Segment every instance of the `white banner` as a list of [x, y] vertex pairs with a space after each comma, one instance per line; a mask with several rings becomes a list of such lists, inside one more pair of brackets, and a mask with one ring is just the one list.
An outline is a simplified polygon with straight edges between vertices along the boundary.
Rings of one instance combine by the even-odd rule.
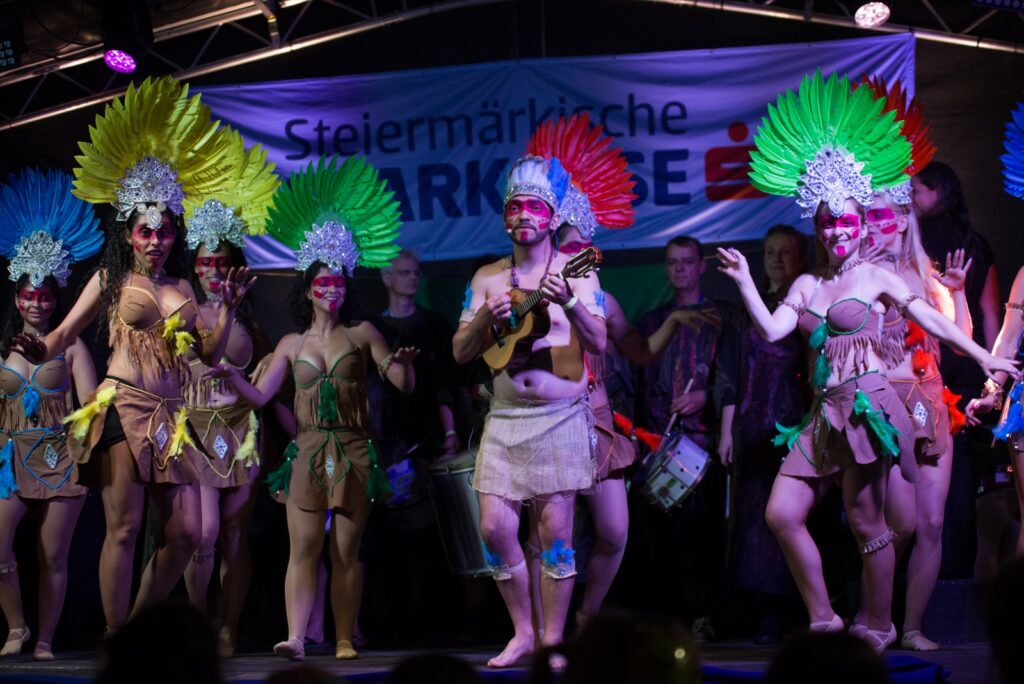
[[[605, 250], [663, 246], [674, 235], [686, 233], [708, 242], [757, 239], [775, 222], [799, 224], [799, 210], [790, 199], [763, 196], [745, 180], [752, 138], [768, 103], [816, 69], [850, 76], [881, 75], [914, 91], [914, 36], [902, 34], [840, 41], [632, 55], [530, 60], [379, 74], [199, 88], [217, 118], [237, 128], [250, 143], [262, 143], [282, 176], [324, 155], [365, 155], [388, 179], [401, 202], [404, 224], [399, 241], [427, 260], [465, 258], [508, 251], [507, 238], [501, 227], [501, 189], [509, 163], [522, 154], [531, 131], [543, 119], [587, 110], [628, 154], [637, 180], [637, 226], [623, 231], [600, 231], [595, 242]], [[246, 251], [255, 268], [286, 268], [294, 265], [294, 254], [269, 238], [256, 238]]]

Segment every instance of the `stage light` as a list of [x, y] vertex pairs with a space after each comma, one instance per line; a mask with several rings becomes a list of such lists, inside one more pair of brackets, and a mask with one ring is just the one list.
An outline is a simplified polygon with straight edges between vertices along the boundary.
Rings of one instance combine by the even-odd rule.
[[20, 65], [22, 40], [21, 35], [21, 25], [17, 16], [12, 12], [5, 11], [0, 14], [0, 72]]
[[1006, 10], [1020, 12], [1024, 12], [1024, 1], [1020, 0], [972, 0], [972, 4], [976, 6], [999, 10]]
[[141, 57], [148, 51], [154, 40], [149, 8], [145, 0], [107, 0], [104, 6], [101, 28], [104, 47], [104, 62], [113, 70], [122, 73], [130, 73], [135, 70]]
[[855, 23], [859, 26], [867, 28], [876, 28], [886, 23], [890, 16], [890, 8], [883, 2], [869, 2], [860, 6], [855, 13]]

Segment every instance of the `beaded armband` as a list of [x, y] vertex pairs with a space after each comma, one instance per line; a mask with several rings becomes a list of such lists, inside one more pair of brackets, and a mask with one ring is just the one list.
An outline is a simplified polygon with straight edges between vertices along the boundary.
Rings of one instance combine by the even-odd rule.
[[1001, 410], [1004, 402], [1004, 391], [1001, 385], [992, 378], [988, 378], [985, 382], [982, 389], [981, 397], [984, 398], [991, 396], [995, 396], [994, 410]]
[[1008, 310], [1015, 310], [1021, 312], [1024, 316], [1024, 302], [1006, 302], [1005, 307]]
[[920, 299], [919, 295], [912, 292], [907, 294], [904, 298], [894, 303], [895, 307], [902, 316], [905, 316], [908, 306], [914, 301]]
[[378, 370], [381, 377], [386, 379], [386, 374], [389, 369], [393, 363], [395, 354], [392, 352], [385, 357], [378, 365]]
[[788, 297], [784, 297], [779, 302], [779, 306], [786, 306], [795, 311], [798, 316], [801, 316], [806, 310], [806, 306], [799, 302], [793, 300]]

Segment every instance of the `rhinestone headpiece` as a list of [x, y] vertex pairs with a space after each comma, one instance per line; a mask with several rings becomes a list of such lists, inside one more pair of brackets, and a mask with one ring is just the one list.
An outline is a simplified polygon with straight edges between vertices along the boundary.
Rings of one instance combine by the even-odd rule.
[[503, 203], [507, 204], [515, 195], [533, 195], [539, 197], [549, 204], [552, 208], [557, 209], [559, 205], [559, 199], [549, 177], [550, 167], [548, 161], [541, 157], [531, 156], [517, 160], [508, 174], [504, 196]]
[[9, 279], [16, 282], [22, 274], [28, 274], [33, 287], [40, 287], [47, 276], [53, 276], [61, 287], [66, 285], [70, 270], [70, 254], [68, 250], [63, 249], [63, 242], [52, 238], [49, 234], [41, 230], [27, 234], [15, 247], [15, 253], [9, 264]]
[[912, 202], [912, 187], [910, 181], [893, 186], [885, 188], [883, 192], [887, 192], [892, 202], [902, 206], [909, 206]]
[[320, 262], [327, 266], [332, 273], [336, 275], [343, 273], [351, 275], [359, 259], [360, 254], [357, 248], [352, 235], [340, 222], [328, 221], [319, 226], [315, 224], [305, 234], [305, 240], [301, 243], [297, 256], [296, 270], [305, 272], [313, 263]]
[[175, 172], [170, 166], [152, 157], [145, 157], [128, 170], [121, 180], [121, 188], [116, 190], [117, 202], [113, 204], [118, 210], [118, 220], [125, 221], [134, 209], [145, 213], [148, 227], [156, 228], [161, 225], [161, 212], [168, 209], [174, 214], [180, 216], [183, 212], [184, 192]]
[[833, 215], [842, 215], [846, 199], [852, 198], [864, 206], [870, 205], [874, 195], [872, 189], [870, 176], [862, 173], [865, 163], [857, 162], [851, 154], [839, 148], [827, 146], [817, 152], [813, 160], [809, 161], [806, 166], [806, 172], [800, 176], [798, 205], [805, 208], [800, 217], [807, 218], [812, 217], [820, 203], [825, 202]]
[[586, 240], [592, 239], [598, 222], [591, 209], [590, 202], [585, 194], [571, 183], [558, 213], [562, 221], [576, 227], [582, 238]]
[[207, 201], [197, 209], [187, 223], [186, 241], [189, 248], [195, 250], [203, 243], [210, 252], [215, 251], [222, 242], [228, 241], [239, 247], [244, 245], [245, 222], [235, 214], [235, 207], [227, 207], [218, 201], [213, 199]]

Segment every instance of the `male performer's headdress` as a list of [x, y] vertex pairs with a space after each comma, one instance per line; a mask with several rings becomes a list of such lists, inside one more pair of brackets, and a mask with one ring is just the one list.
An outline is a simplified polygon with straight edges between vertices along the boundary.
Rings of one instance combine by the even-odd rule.
[[[230, 141], [226, 162], [230, 170], [220, 187], [210, 196], [192, 195], [186, 202], [186, 241], [190, 249], [197, 249], [202, 243], [212, 252], [225, 240], [239, 247], [244, 245], [244, 234], [256, 235], [266, 233], [267, 213], [280, 182], [278, 177], [273, 173], [274, 165], [267, 162], [267, 153], [258, 144], [247, 150], [239, 133], [229, 129], [227, 135]], [[192, 206], [193, 202], [199, 204], [198, 208]]]
[[1004, 141], [1006, 153], [1000, 157], [1004, 167], [1004, 187], [1007, 192], [1017, 198], [1024, 199], [1024, 102], [1018, 103], [1017, 107], [1011, 114], [1011, 121], [1006, 124], [1006, 136]]
[[[909, 99], [899, 80], [889, 89], [883, 77], [877, 76], [869, 79], [865, 77], [862, 82], [855, 85], [855, 89], [863, 85], [870, 89], [876, 98], [883, 100], [883, 112], [895, 111], [895, 121], [901, 124], [901, 134], [911, 145], [911, 162], [904, 172], [909, 176], [913, 176], [930, 163], [937, 151], [930, 134], [930, 125], [926, 123], [919, 102], [914, 98]], [[905, 182], [885, 189], [893, 200], [902, 205], [909, 205], [911, 201], [911, 191], [909, 179]]]
[[27, 274], [32, 285], [38, 288], [48, 276], [54, 277], [60, 286], [66, 285], [72, 263], [89, 257], [98, 252], [103, 243], [104, 236], [92, 207], [71, 195], [71, 178], [64, 172], [52, 170], [26, 169], [11, 175], [7, 185], [0, 186], [0, 254], [9, 260], [9, 279], [16, 282], [22, 275]]
[[398, 202], [376, 170], [362, 157], [350, 157], [339, 165], [334, 157], [329, 160], [323, 158], [292, 174], [276, 193], [269, 214], [268, 233], [297, 252], [296, 270], [304, 271], [315, 262], [322, 262], [335, 274], [351, 274], [356, 265], [378, 268], [388, 266], [401, 249], [394, 242], [401, 224]]
[[118, 209], [118, 220], [126, 220], [133, 209], [145, 212], [149, 226], [156, 227], [160, 224], [160, 212], [168, 208], [174, 215], [183, 215], [186, 198], [197, 196], [211, 196], [224, 184], [228, 171], [230, 136], [211, 119], [209, 108], [201, 104], [199, 95], [188, 98], [188, 87], [168, 76], [155, 80], [148, 78], [138, 87], [130, 85], [125, 95], [109, 104], [90, 129], [90, 142], [79, 143], [83, 154], [76, 157], [79, 166], [75, 168], [74, 195], [91, 203], [109, 203]]
[[[548, 181], [549, 201], [562, 221], [575, 226], [584, 238], [590, 239], [598, 225], [608, 228], [624, 228], [633, 225], [636, 215], [631, 203], [636, 196], [631, 191], [635, 184], [621, 148], [611, 148], [612, 138], [604, 134], [602, 126], [591, 126], [588, 114], [584, 113], [542, 123], [533, 134], [528, 144], [527, 157], [517, 162], [510, 174], [505, 202], [515, 194], [537, 194], [544, 198], [544, 181]], [[541, 176], [542, 165], [535, 161], [538, 157], [547, 162], [547, 175]], [[539, 189], [531, 193], [531, 186]]]
[[900, 135], [901, 127], [892, 111], [883, 113], [883, 101], [875, 98], [868, 88], [851, 89], [848, 79], [832, 74], [826, 81], [819, 72], [804, 77], [797, 93], [789, 90], [779, 96], [775, 106], [768, 104], [768, 115], [764, 117], [754, 140], [757, 149], [751, 152], [751, 182], [757, 188], [769, 194], [795, 197], [803, 210], [802, 217], [813, 216], [820, 203], [825, 202], [832, 214], [841, 214], [846, 198], [852, 198], [864, 206], [872, 203], [874, 190], [900, 185], [907, 180], [905, 171], [911, 162], [911, 144]]

